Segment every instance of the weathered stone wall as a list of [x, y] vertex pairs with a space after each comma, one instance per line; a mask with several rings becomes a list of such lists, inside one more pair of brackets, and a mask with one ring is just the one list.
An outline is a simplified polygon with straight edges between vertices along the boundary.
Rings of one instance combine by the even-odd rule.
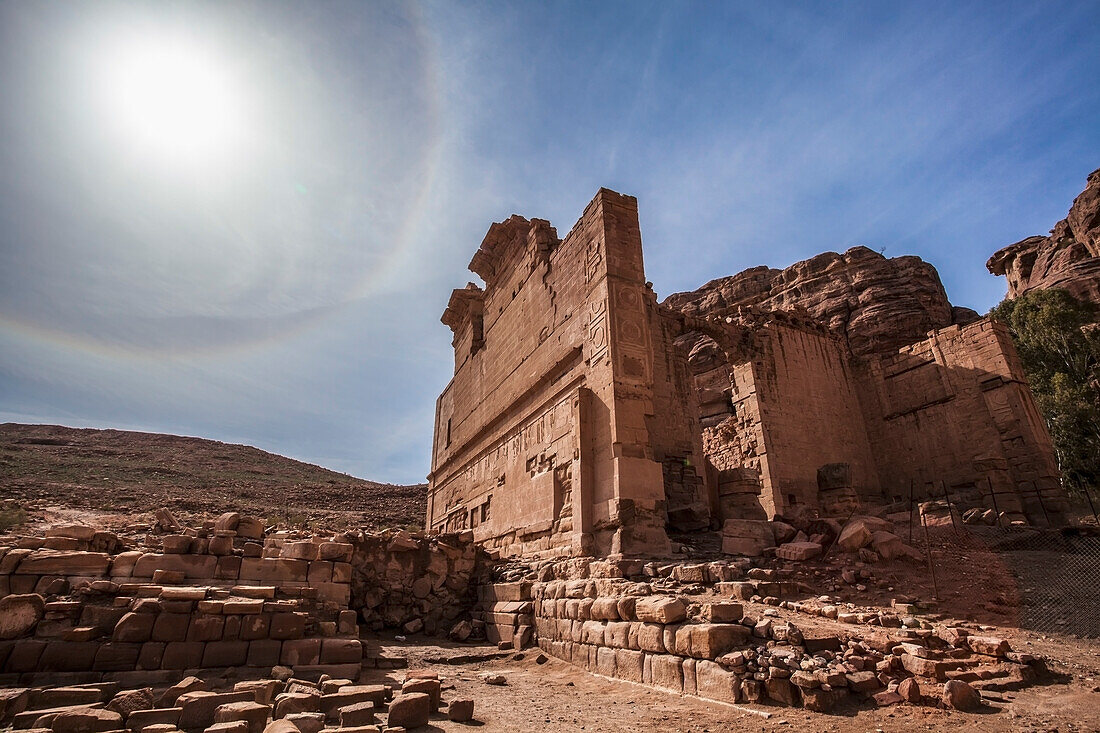
[[[779, 601], [800, 592], [796, 584], [775, 579], [776, 571], [752, 567], [747, 574], [756, 580], [737, 580], [745, 575], [746, 562], [713, 562], [644, 568], [599, 564], [543, 566], [538, 575], [561, 579], [494, 583], [479, 590], [492, 637], [512, 642], [516, 649], [535, 642], [544, 652], [593, 673], [651, 686], [679, 694], [732, 703], [763, 702], [829, 712], [845, 697], [874, 698], [882, 704], [898, 703], [900, 684], [931, 686], [949, 679], [979, 679], [978, 670], [998, 665], [998, 675], [1014, 675], [1021, 685], [1034, 680], [1043, 667], [1032, 656], [1017, 654], [1001, 639], [968, 635], [966, 629], [933, 626], [903, 615], [914, 607], [899, 605], [896, 613], [839, 613], [837, 607], [816, 602]], [[772, 610], [781, 603], [785, 610], [818, 618], [812, 633]], [[693, 595], [680, 595], [676, 587]]]
[[392, 662], [360, 640], [359, 619], [370, 629], [392, 628], [407, 633], [445, 633], [456, 619], [469, 617], [486, 558], [477, 550], [469, 533], [428, 538], [406, 532], [387, 532], [376, 535], [357, 532], [318, 537], [299, 532], [266, 532], [259, 522], [230, 513], [200, 529], [173, 528], [176, 534], [146, 536], [141, 549], [131, 549], [116, 535], [80, 525], [54, 527], [47, 537], [23, 537], [0, 549], [0, 683], [116, 680], [165, 683], [180, 678], [187, 670], [235, 667], [266, 668], [281, 664], [300, 674], [324, 673], [354, 679], [363, 667], [387, 666]]
[[705, 452], [716, 473], [720, 518], [756, 518], [755, 506], [769, 517], [811, 507], [839, 516], [849, 513], [855, 500], [870, 504], [929, 499], [942, 499], [946, 493], [960, 501], [982, 504], [1036, 523], [1061, 523], [1066, 507], [1049, 438], [1005, 328], [989, 319], [931, 332], [927, 338], [891, 354], [855, 358], [831, 335], [775, 313], [736, 321], [684, 319], [678, 345], [692, 363]]
[[860, 505], [951, 494], [1004, 500], [999, 509], [1031, 521], [1058, 523], [1062, 508], [1051, 446], [1007, 336], [971, 311], [950, 306], [934, 268], [916, 257], [885, 258], [865, 248], [821, 255], [781, 271], [758, 268], [658, 302], [644, 275], [636, 200], [602, 189], [563, 241], [546, 221], [515, 216], [492, 226], [469, 266], [486, 284], [454, 291], [442, 319], [453, 330], [456, 374], [438, 400], [427, 527], [439, 531], [472, 530], [476, 541], [505, 555], [659, 556], [670, 548], [665, 530], [690, 531], [721, 527], [728, 519], [753, 519], [806, 511], [846, 517]]
[[864, 363], [860, 391], [881, 485], [887, 498], [907, 501], [911, 487], [916, 499], [943, 499], [945, 490], [959, 498], [970, 498], [1002, 512], [1021, 514], [1034, 523], [1061, 523], [1068, 504], [1059, 482], [1051, 441], [1028, 385], [1005, 325], [985, 319], [962, 328], [955, 326], [933, 332], [928, 338], [892, 355]]
[[546, 221], [515, 217], [493, 225], [469, 267], [484, 279], [485, 290], [472, 286], [454, 292], [443, 318], [455, 333], [456, 374], [438, 400], [427, 526], [433, 529], [472, 529], [478, 541], [508, 553], [563, 554], [577, 552], [648, 554], [667, 551], [664, 471], [650, 432], [656, 392], [667, 387], [667, 379], [655, 388], [655, 299], [645, 284], [636, 199], [602, 189], [563, 241]]
[[375, 631], [388, 627], [409, 634], [421, 632], [431, 635], [446, 633], [456, 621], [468, 617], [476, 597], [475, 590], [487, 567], [488, 558], [473, 542], [472, 533], [448, 534], [432, 537], [415, 537], [406, 532], [375, 534], [362, 533], [353, 538], [351, 597], [351, 605], [366, 626]]

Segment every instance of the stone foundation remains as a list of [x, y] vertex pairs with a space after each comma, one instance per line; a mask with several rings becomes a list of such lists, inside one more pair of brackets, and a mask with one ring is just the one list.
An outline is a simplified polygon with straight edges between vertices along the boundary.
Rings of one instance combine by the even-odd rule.
[[370, 535], [358, 532], [316, 537], [296, 531], [267, 532], [259, 521], [230, 512], [198, 529], [183, 528], [166, 512], [163, 516], [173, 534], [148, 535], [141, 549], [129, 549], [115, 534], [80, 525], [53, 527], [46, 537], [23, 537], [12, 547], [0, 547], [0, 684], [33, 684], [40, 680], [172, 682], [197, 669], [289, 667], [298, 675], [326, 674], [355, 680], [362, 669], [397, 665], [360, 640], [360, 624], [377, 631], [388, 627], [408, 633], [446, 631], [460, 618], [467, 618], [476, 590], [479, 556], [470, 536], [415, 537], [404, 531]]

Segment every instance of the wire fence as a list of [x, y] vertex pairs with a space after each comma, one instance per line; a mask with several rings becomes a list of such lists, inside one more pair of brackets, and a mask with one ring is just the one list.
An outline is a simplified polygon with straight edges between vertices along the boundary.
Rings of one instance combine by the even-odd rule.
[[1012, 608], [1020, 628], [1046, 633], [1056, 633], [1100, 639], [1100, 532], [1093, 526], [1057, 530], [1022, 527], [975, 526], [964, 524], [956, 518], [956, 522], [924, 527], [917, 518], [913, 531], [913, 546], [924, 553], [934, 583], [941, 583], [964, 567], [970, 571], [969, 577], [981, 577], [996, 588], [995, 598]]

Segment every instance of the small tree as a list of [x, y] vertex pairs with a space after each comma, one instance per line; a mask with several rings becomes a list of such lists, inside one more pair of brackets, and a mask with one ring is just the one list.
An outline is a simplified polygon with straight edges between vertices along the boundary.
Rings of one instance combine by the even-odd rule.
[[1100, 480], [1100, 330], [1097, 326], [1098, 310], [1093, 304], [1079, 301], [1063, 289], [1035, 290], [1014, 299], [1005, 299], [989, 313], [992, 317], [1005, 323], [1010, 330], [1038, 405], [1047, 423], [1067, 488], [1079, 492], [1095, 486]]

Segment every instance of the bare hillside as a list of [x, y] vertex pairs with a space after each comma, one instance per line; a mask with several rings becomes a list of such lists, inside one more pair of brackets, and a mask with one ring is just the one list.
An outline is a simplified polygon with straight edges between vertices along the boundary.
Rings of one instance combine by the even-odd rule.
[[49, 504], [102, 511], [135, 514], [166, 506], [179, 513], [219, 513], [230, 508], [285, 522], [333, 521], [371, 527], [421, 525], [425, 514], [425, 485], [399, 486], [363, 480], [247, 446], [182, 436], [113, 430], [77, 429], [55, 426], [0, 423], [0, 500], [31, 506]]

